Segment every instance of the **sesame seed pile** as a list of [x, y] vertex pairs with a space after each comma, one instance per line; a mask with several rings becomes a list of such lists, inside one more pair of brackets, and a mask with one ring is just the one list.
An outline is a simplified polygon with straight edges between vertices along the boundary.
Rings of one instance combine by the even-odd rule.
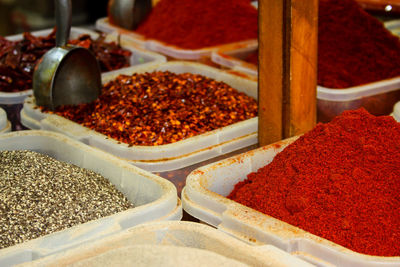
[[101, 175], [89, 170], [56, 160], [48, 156], [35, 152], [22, 150], [20, 151], [0, 151], [0, 249], [83, 223], [120, 212], [133, 207], [133, 204], [106, 179]]

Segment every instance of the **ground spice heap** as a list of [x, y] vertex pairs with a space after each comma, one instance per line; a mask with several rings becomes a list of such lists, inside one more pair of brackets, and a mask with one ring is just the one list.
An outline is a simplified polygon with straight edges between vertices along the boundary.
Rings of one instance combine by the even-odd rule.
[[330, 88], [345, 88], [395, 77], [400, 75], [400, 41], [398, 37], [393, 35], [385, 29], [383, 24], [375, 18], [367, 13], [353, 0], [319, 0], [318, 52], [318, 85]]
[[[32, 88], [32, 79], [35, 66], [42, 56], [49, 50], [55, 46], [55, 30], [47, 36], [36, 37], [28, 32], [24, 32], [22, 41], [11, 41], [0, 36], [0, 91], [5, 92], [17, 92], [27, 90]], [[94, 41], [89, 35], [85, 34], [74, 40], [70, 40], [69, 43], [87, 48], [94, 53], [100, 65], [102, 73], [103, 72], [119, 69], [130, 65], [129, 59], [131, 55], [131, 51], [123, 49], [115, 42], [104, 42], [105, 36], [101, 35]]]
[[116, 213], [134, 207], [110, 182], [100, 175], [92, 171], [59, 161], [42, 154], [30, 151], [0, 151], [0, 249], [83, 223]]
[[352, 111], [347, 111], [326, 124], [319, 124], [311, 131], [305, 134], [278, 154], [271, 163], [248, 175], [247, 179], [237, 184], [228, 198], [284, 221], [355, 251], [371, 255], [386, 256], [400, 256], [400, 125], [390, 116], [375, 117], [363, 109]]
[[98, 99], [91, 103], [72, 106], [62, 106], [57, 108], [55, 113], [117, 140], [132, 145], [141, 145], [146, 146], [161, 145], [175, 142], [216, 129], [257, 116], [257, 102], [252, 98], [240, 92], [226, 84], [201, 75], [188, 73], [177, 74], [166, 71], [157, 71], [152, 73], [136, 74], [131, 76], [121, 75], [104, 85], [102, 92]]
[[257, 39], [257, 25], [258, 13], [248, 0], [226, 0], [222, 1], [218, 0], [161, 0], [152, 10], [148, 17], [137, 27], [137, 32], [149, 38], [156, 39], [182, 48], [191, 49], [195, 49], [252, 39]]

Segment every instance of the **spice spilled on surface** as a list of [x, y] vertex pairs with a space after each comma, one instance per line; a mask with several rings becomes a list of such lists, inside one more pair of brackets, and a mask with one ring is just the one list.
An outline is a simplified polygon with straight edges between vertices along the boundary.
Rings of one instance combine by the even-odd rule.
[[248, 175], [246, 180], [238, 183], [228, 197], [235, 201], [334, 242], [357, 252], [380, 256], [400, 256], [400, 125], [390, 116], [375, 117], [363, 109], [347, 111], [326, 124], [319, 124], [311, 131], [302, 136], [276, 156], [271, 163]]
[[55, 232], [80, 224], [132, 208], [133, 204], [106, 179], [95, 172], [56, 160], [46, 155], [31, 151], [0, 151], [0, 249]]
[[156, 71], [151, 73], [135, 74], [131, 76], [121, 75], [104, 85], [100, 97], [91, 103], [72, 106], [62, 106], [57, 108], [55, 113], [114, 139], [131, 145], [152, 146], [172, 143], [257, 116], [257, 104], [256, 100], [222, 82], [217, 81], [198, 74], [187, 73], [177, 74], [167, 71]]

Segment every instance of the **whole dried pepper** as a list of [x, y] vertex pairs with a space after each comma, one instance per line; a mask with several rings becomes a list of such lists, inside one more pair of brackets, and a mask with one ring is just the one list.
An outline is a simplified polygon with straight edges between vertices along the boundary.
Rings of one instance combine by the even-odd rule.
[[[32, 78], [34, 69], [38, 61], [47, 51], [55, 46], [55, 30], [47, 36], [43, 37], [37, 37], [27, 32], [24, 33], [22, 41], [11, 41], [0, 36], [0, 91], [5, 92], [17, 92], [27, 90], [32, 88]], [[129, 66], [129, 58], [132, 52], [122, 49], [116, 42], [104, 43], [105, 36], [101, 35], [95, 40], [92, 40], [90, 36], [86, 34], [75, 40], [71, 40], [69, 43], [85, 47], [92, 51], [98, 60], [102, 71], [105, 72]]]
[[100, 97], [92, 103], [73, 106], [62, 106], [57, 108], [55, 113], [117, 140], [132, 145], [152, 146], [172, 143], [257, 116], [257, 104], [256, 100], [222, 82], [217, 81], [200, 75], [188, 73], [178, 74], [167, 72], [156, 71], [151, 73], [135, 74], [131, 76], [122, 75], [104, 85]]

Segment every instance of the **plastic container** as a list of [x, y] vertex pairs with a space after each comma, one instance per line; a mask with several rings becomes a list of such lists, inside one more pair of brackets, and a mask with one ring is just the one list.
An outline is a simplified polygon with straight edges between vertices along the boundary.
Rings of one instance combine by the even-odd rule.
[[246, 47], [235, 49], [220, 49], [222, 50], [212, 52], [211, 61], [222, 66], [223, 67], [237, 71], [253, 76], [258, 76], [258, 66], [248, 62], [244, 61], [248, 56], [258, 50], [258, 45], [256, 42], [254, 45], [250, 45]]
[[191, 215], [243, 241], [257, 245], [270, 244], [319, 266], [400, 266], [400, 257], [387, 257], [371, 256], [358, 253], [277, 219], [240, 204], [225, 197], [232, 191], [236, 183], [245, 179], [247, 175], [270, 163], [276, 154], [283, 150], [286, 146], [298, 138], [294, 137], [229, 158], [200, 168], [194, 171], [187, 177], [186, 185], [182, 191], [182, 200], [184, 210]]
[[250, 46], [257, 44], [257, 39], [243, 41], [227, 44], [215, 46], [207, 47], [199, 49], [193, 49], [195, 50], [181, 48], [164, 42], [153, 39], [147, 39], [142, 35], [132, 31], [110, 24], [108, 19], [106, 16], [105, 18], [101, 18], [96, 21], [96, 28], [101, 31], [109, 33], [113, 32], [117, 32], [123, 34], [124, 38], [131, 39], [131, 41], [135, 43], [143, 48], [153, 51], [158, 52], [176, 59], [195, 60], [201, 59], [203, 57], [210, 57], [212, 52], [220, 49], [227, 48], [238, 48]]
[[0, 150], [21, 150], [25, 149], [44, 153], [58, 160], [74, 164], [81, 167], [95, 171], [111, 181], [136, 207], [131, 209], [82, 224], [10, 247], [0, 250], [0, 266], [7, 266], [34, 260], [83, 243], [118, 232], [145, 222], [157, 220], [180, 220], [182, 216], [182, 208], [174, 185], [165, 179], [140, 169], [99, 150], [78, 142], [60, 134], [44, 131], [19, 131], [0, 135]]
[[[166, 62], [166, 58], [164, 56], [145, 50], [133, 45], [131, 42], [122, 39], [120, 42], [122, 48], [129, 50], [133, 53], [130, 59], [130, 63], [132, 66], [152, 62]], [[0, 104], [16, 104], [23, 103], [24, 99], [28, 96], [33, 94], [32, 89], [19, 92], [0, 92]], [[89, 34], [94, 40], [100, 35], [93, 31], [87, 29], [72, 27], [70, 35], [70, 39], [74, 39], [78, 38], [81, 34]], [[35, 36], [46, 36], [50, 34], [53, 29], [48, 29], [32, 32], [30, 33]], [[19, 35], [5, 36], [6, 39], [14, 41], [18, 41], [23, 39], [23, 34], [17, 34]], [[114, 34], [106, 37], [106, 41], [119, 41], [118, 36]]]
[[6, 112], [1, 108], [0, 109], [0, 133], [3, 133], [11, 131], [11, 123], [8, 121]]
[[317, 87], [317, 109], [318, 121], [324, 122], [328, 122], [334, 117], [340, 114], [345, 110], [357, 109], [358, 108], [363, 107], [374, 115], [387, 115], [391, 113], [393, 105], [400, 100], [400, 78], [394, 78], [345, 89], [333, 89], [320, 86]]
[[[159, 222], [145, 224], [135, 227], [113, 236], [111, 236], [84, 246], [77, 247], [68, 251], [32, 262], [32, 266], [46, 266], [54, 264], [60, 265], [79, 264], [100, 265], [104, 264], [103, 257], [111, 258], [120, 251], [144, 247], [150, 250], [154, 250], [161, 247], [166, 247], [178, 250], [197, 249], [199, 256], [203, 256], [200, 252], [209, 252], [212, 258], [199, 259], [207, 266], [215, 266], [211, 259], [216, 255], [226, 257], [248, 266], [309, 266], [311, 265], [279, 249], [270, 245], [257, 247], [246, 244], [235, 239], [230, 236], [208, 226], [191, 222]], [[178, 259], [188, 255], [181, 255], [176, 258], [172, 255], [161, 255], [165, 258], [165, 262], [172, 263], [177, 262], [176, 266], [190, 266], [196, 262], [186, 262], [186, 264]], [[126, 259], [136, 263], [143, 263], [136, 258]], [[108, 264], [115, 265], [111, 260]], [[188, 259], [197, 260], [192, 258]]]
[[384, 22], [384, 26], [395, 35], [396, 35], [400, 36], [400, 19], [394, 19], [396, 20], [392, 20]]
[[393, 112], [391, 114], [394, 118], [396, 121], [400, 122], [400, 101], [396, 103], [393, 108]]
[[[63, 133], [75, 139], [108, 152], [126, 160], [141, 168], [155, 172], [173, 170], [181, 168], [236, 150], [252, 145], [258, 142], [257, 138], [258, 118], [256, 117], [243, 121], [174, 143], [157, 146], [133, 146], [129, 147], [128, 145], [109, 138], [104, 135], [59, 116], [43, 113], [37, 107], [34, 102], [32, 97], [26, 99], [24, 106], [21, 112], [21, 121], [23, 125], [31, 129], [44, 129]], [[253, 81], [227, 73], [223, 71], [197, 63], [176, 61], [172, 62], [127, 68], [111, 74], [103, 74], [103, 83], [113, 79], [121, 73], [126, 74], [149, 72], [157, 70], [166, 71], [170, 71], [176, 73], [184, 73], [186, 72], [200, 74], [219, 81], [223, 81], [239, 91], [243, 92], [257, 100], [257, 83]]]

